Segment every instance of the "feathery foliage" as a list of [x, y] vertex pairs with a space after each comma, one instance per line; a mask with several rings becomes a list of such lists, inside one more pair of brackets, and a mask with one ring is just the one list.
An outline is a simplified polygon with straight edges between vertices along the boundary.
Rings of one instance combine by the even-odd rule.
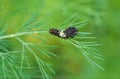
[[[33, 78], [37, 77], [36, 75], [27, 75], [22, 74], [25, 73], [27, 74], [26, 71], [34, 70], [35, 71], [30, 73], [35, 74], [41, 73], [39, 74], [41, 74], [38, 78], [46, 79], [50, 79], [49, 71], [55, 73], [52, 69], [49, 63], [48, 59], [52, 57], [50, 56], [54, 56], [56, 57], [58, 56], [51, 52], [50, 51], [47, 47], [49, 46], [46, 45], [47, 41], [47, 37], [41, 35], [48, 34], [48, 30], [44, 29], [45, 30], [41, 30], [41, 27], [45, 24], [45, 20], [41, 20], [39, 21], [37, 17], [40, 15], [36, 14], [33, 14], [28, 21], [23, 24], [14, 34], [7, 34], [6, 36], [6, 31], [10, 29], [5, 29], [9, 26], [7, 26], [0, 31], [0, 59], [1, 57], [0, 61], [1, 65], [0, 66], [1, 71], [0, 72], [0, 78], [5, 79], [10, 79], [14, 78], [19, 79], [29, 79], [30, 77], [31, 76]], [[103, 68], [94, 61], [94, 59], [98, 59], [103, 60], [102, 56], [99, 54], [98, 53], [99, 51], [93, 47], [100, 45], [94, 42], [82, 42], [78, 40], [81, 39], [90, 39], [95, 37], [92, 37], [86, 36], [92, 33], [83, 32], [79, 32], [77, 36], [75, 38], [71, 39], [67, 39], [66, 41], [78, 49], [84, 56], [88, 61], [91, 64], [95, 67], [97, 67], [103, 70], [105, 69]], [[80, 29], [81, 28], [86, 24], [87, 24], [87, 20], [82, 20], [84, 21], [79, 22], [80, 16], [79, 18], [79, 14], [74, 14], [76, 15], [73, 15], [67, 19], [61, 24], [57, 27], [61, 28], [60, 27], [75, 26], [75, 27]], [[17, 41], [19, 46], [17, 47], [10, 41], [13, 40]], [[49, 47], [54, 48], [56, 46], [50, 46]], [[30, 62], [33, 61], [34, 63]], [[30, 40], [33, 39], [35, 40]], [[2, 76], [3, 75], [5, 76]]]

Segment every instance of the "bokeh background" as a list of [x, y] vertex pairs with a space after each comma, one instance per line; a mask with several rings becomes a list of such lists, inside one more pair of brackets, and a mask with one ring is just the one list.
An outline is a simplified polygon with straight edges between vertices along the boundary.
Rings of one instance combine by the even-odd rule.
[[2, 26], [3, 25], [8, 24], [8, 34], [10, 33], [14, 33], [18, 27], [22, 25], [26, 20], [29, 17], [34, 13], [36, 12], [41, 13], [42, 18], [44, 18], [48, 19], [48, 23], [52, 25], [44, 26], [43, 30], [44, 29], [49, 28], [53, 26], [63, 22], [64, 19], [76, 13], [80, 13], [80, 18], [89, 20], [87, 25], [85, 25], [84, 29], [80, 29], [93, 33], [93, 36], [97, 37], [95, 41], [104, 44], [97, 49], [101, 50], [101, 54], [103, 55], [105, 60], [104, 61], [103, 60], [101, 64], [105, 69], [105, 71], [101, 70], [97, 68], [93, 68], [80, 53], [77, 52], [75, 48], [71, 49], [71, 46], [67, 45], [62, 42], [58, 41], [55, 39], [50, 39], [51, 43], [54, 44], [59, 45], [59, 48], [55, 49], [53, 52], [60, 56], [58, 57], [60, 58], [54, 58], [51, 62], [53, 65], [53, 69], [55, 70], [56, 74], [53, 75], [53, 79], [120, 79], [120, 29], [120, 1], [118, 0], [0, 0], [0, 16], [1, 28]]

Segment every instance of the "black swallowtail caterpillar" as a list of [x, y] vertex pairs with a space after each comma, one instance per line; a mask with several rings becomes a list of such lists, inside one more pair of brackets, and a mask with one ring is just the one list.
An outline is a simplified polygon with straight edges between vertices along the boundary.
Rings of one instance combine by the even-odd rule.
[[57, 36], [61, 38], [68, 39], [69, 38], [73, 38], [76, 34], [77, 36], [78, 30], [78, 29], [74, 27], [69, 27], [65, 30], [60, 30], [53, 28], [49, 30], [49, 33], [53, 35]]

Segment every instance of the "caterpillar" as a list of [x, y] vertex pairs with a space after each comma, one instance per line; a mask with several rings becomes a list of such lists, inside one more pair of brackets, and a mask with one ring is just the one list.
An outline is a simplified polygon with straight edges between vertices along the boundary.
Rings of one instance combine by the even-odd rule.
[[69, 27], [65, 30], [60, 30], [53, 28], [49, 30], [49, 33], [55, 36], [57, 36], [64, 39], [72, 38], [77, 35], [78, 31], [78, 29], [74, 27]]

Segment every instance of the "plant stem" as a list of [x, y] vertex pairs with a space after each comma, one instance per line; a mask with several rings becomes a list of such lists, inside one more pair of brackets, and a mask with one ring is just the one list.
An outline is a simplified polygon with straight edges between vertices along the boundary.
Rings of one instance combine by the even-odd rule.
[[11, 38], [24, 35], [36, 34], [46, 32], [48, 31], [35, 31], [33, 32], [24, 32], [12, 34], [1, 36], [0, 35], [0, 40], [4, 39]]

